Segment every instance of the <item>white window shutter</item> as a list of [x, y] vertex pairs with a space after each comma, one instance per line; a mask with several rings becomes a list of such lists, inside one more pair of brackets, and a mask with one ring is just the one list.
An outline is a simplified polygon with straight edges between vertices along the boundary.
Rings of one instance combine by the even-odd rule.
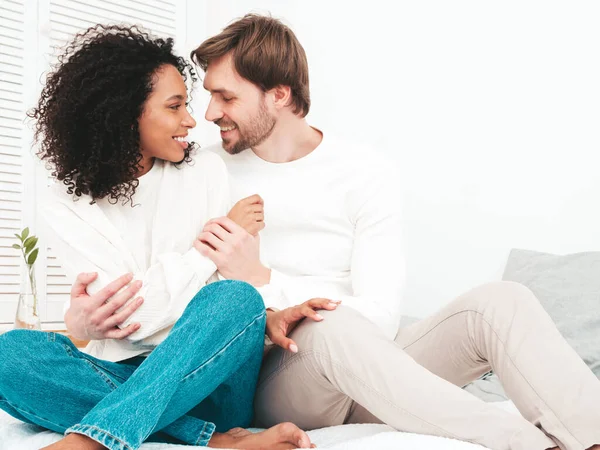
[[100, 2], [92, 0], [50, 0], [50, 37], [52, 46], [62, 46], [69, 41], [74, 34], [98, 23], [107, 24], [125, 23], [130, 24], [138, 24], [151, 31], [158, 36], [175, 37], [176, 31], [176, 20], [177, 8], [175, 2], [127, 0], [104, 0]]
[[25, 106], [24, 101], [24, 58], [25, 40], [24, 31], [25, 25], [24, 0], [11, 0], [0, 3], [0, 323], [4, 322], [8, 323], [13, 322], [20, 285], [20, 255], [12, 246], [17, 241], [14, 235], [20, 231], [23, 208], [23, 160], [22, 156]]

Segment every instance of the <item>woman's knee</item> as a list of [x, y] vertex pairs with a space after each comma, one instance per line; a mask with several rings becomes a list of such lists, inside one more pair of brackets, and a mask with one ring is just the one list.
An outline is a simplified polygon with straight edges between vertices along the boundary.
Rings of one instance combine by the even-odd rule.
[[30, 371], [35, 369], [38, 364], [45, 353], [42, 347], [48, 342], [48, 334], [40, 331], [22, 330], [12, 330], [0, 335], [0, 369], [0, 386], [15, 381], [23, 382], [23, 377], [28, 376]]
[[192, 309], [203, 314], [209, 313], [213, 310], [228, 313], [240, 312], [252, 315], [258, 315], [265, 310], [264, 303], [262, 297], [254, 287], [246, 282], [234, 280], [224, 280], [209, 284], [201, 289], [188, 306], [188, 309]]
[[47, 333], [39, 331], [26, 330], [22, 329], [18, 329], [9, 331], [0, 335], [0, 359], [5, 360], [14, 356], [22, 356], [28, 353], [28, 350], [33, 347], [37, 347], [41, 341], [48, 341]]
[[262, 297], [254, 287], [247, 283], [234, 280], [225, 280], [210, 284], [201, 289], [187, 307], [182, 317], [178, 322], [179, 326], [187, 326], [194, 328], [208, 320], [216, 327], [229, 330], [233, 333], [243, 331], [247, 332], [255, 330], [256, 342], [264, 343], [264, 332], [266, 324], [266, 311]]

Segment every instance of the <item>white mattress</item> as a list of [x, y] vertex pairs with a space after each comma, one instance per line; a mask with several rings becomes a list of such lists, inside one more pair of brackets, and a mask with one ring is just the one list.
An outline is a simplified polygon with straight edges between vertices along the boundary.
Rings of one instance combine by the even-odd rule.
[[[436, 450], [469, 450], [484, 449], [481, 446], [443, 438], [394, 431], [391, 427], [385, 425], [365, 424], [358, 425], [345, 425], [315, 430], [308, 433], [319, 449], [344, 450], [383, 449]], [[44, 431], [38, 427], [22, 423], [0, 410], [0, 450], [37, 450], [60, 439], [61, 435], [48, 431]], [[203, 447], [183, 446], [166, 444], [148, 443], [142, 446], [141, 450], [162, 450], [199, 448]], [[495, 403], [496, 406], [518, 413], [511, 402]]]

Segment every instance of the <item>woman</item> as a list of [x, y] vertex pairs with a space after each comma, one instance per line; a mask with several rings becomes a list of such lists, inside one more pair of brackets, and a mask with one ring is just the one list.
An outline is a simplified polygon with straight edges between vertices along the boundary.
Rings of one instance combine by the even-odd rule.
[[[150, 436], [160, 431], [187, 444], [242, 448], [304, 446], [308, 436], [289, 423], [253, 436], [236, 429], [221, 435], [232, 427], [249, 426], [252, 414], [252, 400], [261, 362], [266, 312], [260, 295], [248, 284], [236, 281], [216, 282], [204, 287], [216, 278], [216, 266], [197, 251], [197, 238], [207, 220], [227, 213], [229, 198], [225, 164], [213, 154], [195, 151], [186, 134], [196, 123], [187, 110], [186, 80], [196, 80], [191, 66], [173, 53], [173, 41], [154, 38], [136, 28], [95, 26], [77, 36], [48, 78], [38, 104], [29, 115], [36, 120], [36, 136], [41, 145], [39, 156], [51, 166], [56, 180], [42, 206], [52, 236], [51, 245], [70, 276], [84, 270], [96, 279], [88, 288], [88, 295], [126, 271], [131, 274], [121, 280], [128, 288], [116, 295], [102, 309], [134, 315], [122, 330], [115, 327], [114, 337], [128, 335], [127, 339], [93, 342], [83, 353], [62, 335], [17, 329], [0, 336], [0, 407], [15, 417], [67, 435], [47, 449], [137, 449]], [[124, 305], [124, 297], [138, 289], [141, 297]], [[66, 316], [67, 323], [78, 319]]]

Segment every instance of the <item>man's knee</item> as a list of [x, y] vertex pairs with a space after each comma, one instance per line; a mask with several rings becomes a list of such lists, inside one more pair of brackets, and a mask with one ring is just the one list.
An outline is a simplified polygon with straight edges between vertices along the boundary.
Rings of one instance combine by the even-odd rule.
[[352, 339], [359, 336], [364, 328], [373, 325], [366, 318], [352, 308], [341, 305], [336, 310], [331, 311], [325, 310], [317, 312], [325, 318], [319, 322], [314, 321], [308, 318], [304, 319], [292, 333], [291, 338], [297, 343], [300, 348], [314, 347], [316, 345], [325, 345], [340, 339]]
[[472, 307], [478, 310], [491, 309], [498, 311], [507, 310], [513, 311], [541, 307], [540, 303], [532, 291], [527, 287], [519, 283], [510, 281], [497, 281], [484, 284], [475, 288], [466, 294], [467, 301], [473, 303]]

